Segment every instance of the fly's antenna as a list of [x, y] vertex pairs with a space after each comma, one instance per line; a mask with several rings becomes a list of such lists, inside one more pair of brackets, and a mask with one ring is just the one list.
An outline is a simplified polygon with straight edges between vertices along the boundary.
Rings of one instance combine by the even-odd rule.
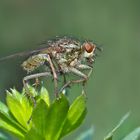
[[102, 45], [98, 45], [96, 44], [97, 51], [98, 49], [101, 53], [103, 50], [103, 45], [101, 44]]
[[103, 51], [103, 45], [102, 44], [98, 45], [97, 43], [93, 43], [96, 45], [96, 48], [94, 56], [95, 58], [101, 55], [99, 55], [99, 54], [101, 53], [98, 53]]

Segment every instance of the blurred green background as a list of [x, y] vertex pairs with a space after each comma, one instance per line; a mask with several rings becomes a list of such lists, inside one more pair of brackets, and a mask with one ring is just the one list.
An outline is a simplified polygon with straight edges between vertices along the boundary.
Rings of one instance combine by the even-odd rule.
[[[17, 52], [35, 49], [42, 40], [55, 37], [57, 35], [71, 35], [78, 38], [91, 39], [99, 44], [102, 44], [104, 51], [99, 54], [94, 65], [94, 70], [92, 75], [86, 86], [88, 97], [87, 106], [88, 104], [88, 114], [85, 121], [81, 127], [72, 134], [66, 137], [65, 140], [70, 140], [75, 138], [82, 132], [87, 129], [93, 124], [95, 127], [95, 134], [94, 138], [98, 140], [102, 139], [104, 135], [108, 133], [118, 121], [126, 112], [130, 111], [132, 112], [128, 122], [122, 127], [123, 133], [118, 137], [123, 137], [125, 133], [140, 125], [140, 108], [139, 110], [140, 102], [140, 59], [140, 1], [136, 0], [105, 0], [107, 1], [99, 0], [58, 0], [60, 1], [52, 0], [10, 0], [12, 1], [2, 0], [0, 3], [0, 57], [2, 57]], [[17, 88], [21, 89], [22, 83], [22, 78], [27, 74], [21, 69], [20, 65], [23, 59], [13, 59], [0, 63], [0, 97], [5, 96], [5, 90], [14, 86]], [[79, 86], [74, 86], [74, 89], [69, 96], [78, 96], [80, 93]]]

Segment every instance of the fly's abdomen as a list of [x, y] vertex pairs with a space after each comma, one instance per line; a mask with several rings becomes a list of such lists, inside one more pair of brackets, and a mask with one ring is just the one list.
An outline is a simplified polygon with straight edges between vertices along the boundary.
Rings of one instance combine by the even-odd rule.
[[23, 62], [21, 66], [24, 67], [22, 68], [28, 72], [31, 72], [35, 70], [37, 68], [44, 64], [44, 63], [47, 59], [47, 56], [49, 55], [45, 54], [37, 54], [39, 55], [35, 55], [30, 57], [25, 61]]

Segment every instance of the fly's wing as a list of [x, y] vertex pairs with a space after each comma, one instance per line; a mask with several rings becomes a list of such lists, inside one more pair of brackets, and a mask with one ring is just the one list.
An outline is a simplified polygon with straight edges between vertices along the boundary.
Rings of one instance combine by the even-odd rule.
[[77, 41], [74, 39], [64, 36], [65, 37], [60, 38], [62, 37], [57, 37], [54, 39], [46, 41], [41, 42], [43, 43], [38, 44], [40, 48], [38, 49], [26, 52], [17, 53], [1, 58], [0, 57], [0, 61], [2, 61], [13, 58], [18, 57], [20, 57], [27, 56], [27, 57], [31, 55], [38, 54], [40, 52], [45, 53], [49, 52], [49, 49], [47, 48], [54, 47], [63, 46], [63, 47], [68, 45], [69, 44], [74, 44], [78, 45], [79, 43], [78, 39]]
[[4, 57], [0, 58], [0, 62], [5, 60], [13, 58], [26, 56], [27, 57], [31, 55], [34, 55], [39, 53], [40, 52], [47, 50], [47, 48], [51, 47], [52, 45], [53, 47], [53, 43], [52, 42], [54, 41], [50, 40], [48, 41], [44, 41], [36, 45], [39, 45], [39, 48], [34, 50], [25, 52], [17, 53]]
[[27, 56], [32, 55], [40, 51], [41, 50], [33, 50], [35, 51], [25, 52], [17, 53], [4, 57], [0, 58], [0, 61], [2, 61], [13, 58], [18, 57]]
[[26, 56], [26, 57], [37, 54], [42, 51], [48, 48], [47, 44], [42, 45], [44, 46], [40, 45], [40, 48], [35, 50], [29, 51], [25, 52], [27, 51], [23, 52], [17, 53], [4, 57], [0, 58], [0, 62], [5, 60], [18, 57], [22, 57]]

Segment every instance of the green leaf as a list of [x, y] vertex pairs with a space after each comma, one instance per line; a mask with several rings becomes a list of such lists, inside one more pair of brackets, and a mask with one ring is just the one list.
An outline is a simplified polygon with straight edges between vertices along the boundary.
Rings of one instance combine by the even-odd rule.
[[26, 97], [24, 89], [21, 95], [17, 90], [11, 88], [11, 92], [7, 91], [7, 97], [6, 99], [8, 107], [0, 101], [0, 127], [1, 127], [7, 130], [17, 136], [21, 139], [30, 140], [58, 140], [63, 136], [70, 132], [79, 126], [82, 122], [86, 114], [86, 108], [85, 97], [82, 95], [77, 98], [71, 106], [69, 109], [69, 103], [67, 99], [64, 95], [62, 95], [58, 98], [54, 100], [54, 102], [50, 104], [49, 96], [47, 91], [43, 86], [39, 93], [35, 91], [35, 90], [32, 86], [32, 90], [36, 94], [35, 98], [37, 99], [36, 106], [33, 107], [29, 99]]
[[8, 137], [2, 133], [0, 131], [0, 140], [8, 140]]
[[94, 127], [92, 126], [91, 128], [81, 134], [76, 140], [93, 140], [94, 131]]
[[13, 133], [19, 137], [23, 137], [26, 131], [21, 125], [20, 127], [20, 123], [19, 125], [10, 113], [9, 110], [7, 106], [1, 102], [0, 103], [0, 127], [5, 129]]
[[103, 139], [106, 140], [112, 140], [113, 138], [114, 133], [116, 132], [119, 127], [123, 124], [125, 120], [129, 117], [130, 113], [129, 111], [127, 114], [123, 116], [123, 117], [115, 128]]
[[12, 114], [21, 125], [28, 130], [30, 129], [30, 126], [28, 122], [31, 116], [33, 108], [29, 101], [25, 95], [21, 94], [17, 91], [14, 89], [10, 90], [12, 91], [12, 93], [8, 92], [6, 100], [7, 102], [8, 107]]
[[39, 94], [39, 98], [44, 100], [48, 106], [50, 105], [50, 101], [48, 92], [46, 88], [44, 87], [42, 87]]
[[45, 136], [45, 140], [58, 140], [60, 137], [61, 132], [64, 124], [64, 122], [66, 118], [69, 107], [69, 103], [67, 99], [64, 95], [63, 96], [62, 94], [60, 98], [55, 100], [54, 103], [52, 103], [49, 109], [48, 114], [46, 120], [44, 120], [45, 126], [46, 124], [46, 130], [45, 128], [46, 133]]
[[63, 130], [61, 134], [61, 138], [62, 137], [70, 132], [75, 129], [81, 124], [85, 117], [87, 112], [85, 97], [84, 95], [81, 95], [78, 97], [77, 98], [70, 107], [69, 111], [68, 112], [67, 118], [64, 125]]
[[46, 103], [44, 100], [40, 100], [40, 101], [37, 105], [33, 113], [32, 120], [32, 124], [33, 124], [31, 129], [27, 135], [25, 139], [28, 140], [58, 140], [60, 136], [63, 125], [66, 118], [69, 107], [69, 105], [68, 101], [65, 96], [61, 96], [61, 98], [57, 99], [48, 107]]
[[28, 135], [26, 135], [24, 140], [45, 140], [45, 139], [41, 134], [40, 136], [34, 128], [30, 128], [32, 129], [26, 134]]
[[40, 135], [46, 136], [45, 135], [46, 131], [45, 133], [46, 124], [44, 123], [47, 118], [48, 111], [48, 107], [46, 103], [45, 104], [44, 100], [40, 100], [40, 102], [39, 102], [34, 110], [32, 117], [33, 127], [34, 128], [36, 128], [34, 129], [38, 131], [36, 132]]
[[5, 114], [9, 115], [9, 110], [7, 106], [3, 103], [0, 101], [0, 112], [1, 112]]
[[137, 140], [140, 136], [140, 127], [139, 127], [135, 129], [129, 134], [124, 138], [121, 140]]
[[36, 140], [45, 139], [45, 135], [46, 131], [45, 130], [46, 126], [45, 121], [47, 118], [48, 111], [48, 107], [45, 101], [44, 100], [40, 100], [34, 110], [32, 116], [32, 127], [28, 134], [27, 135], [25, 139], [27, 140], [31, 139]]
[[26, 93], [26, 91], [24, 87], [22, 93], [24, 94], [28, 94], [26, 95], [30, 97], [34, 97], [38, 96], [38, 91], [32, 86], [28, 84], [27, 83], [27, 88], [29, 93]]
[[18, 137], [20, 138], [24, 138], [25, 132], [24, 132], [19, 128], [21, 127], [18, 127], [14, 124], [7, 120], [6, 121], [1, 119], [0, 120], [0, 127], [12, 133]]

